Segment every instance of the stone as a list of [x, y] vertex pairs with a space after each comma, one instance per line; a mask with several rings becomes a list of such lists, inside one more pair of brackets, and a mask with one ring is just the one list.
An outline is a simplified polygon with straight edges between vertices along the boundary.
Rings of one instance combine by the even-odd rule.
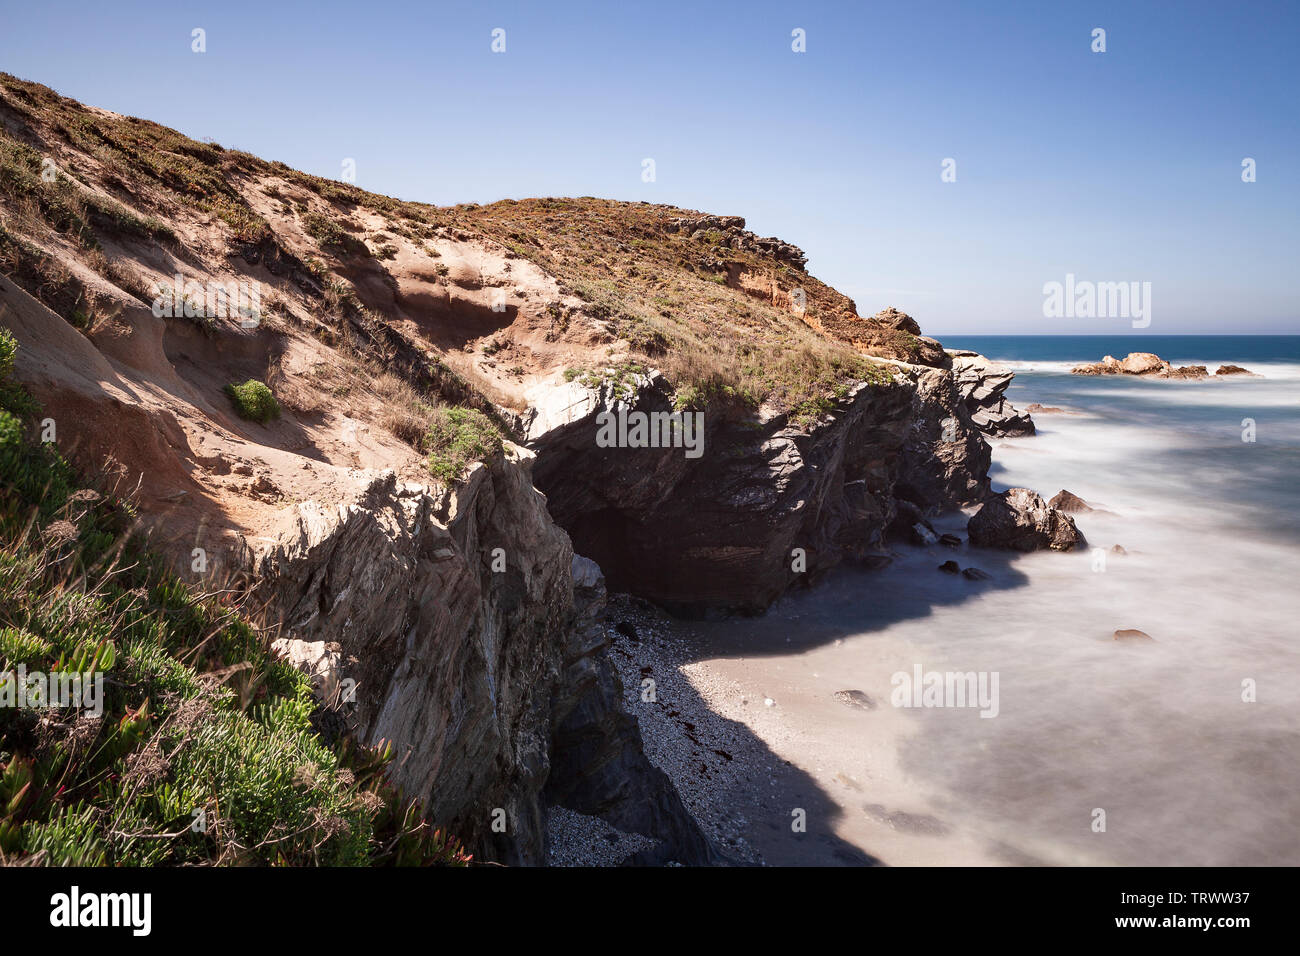
[[1049, 506], [1040, 495], [1026, 488], [1012, 488], [1005, 492], [989, 497], [970, 519], [967, 528], [971, 544], [981, 547], [998, 548], [1029, 552], [1041, 549], [1068, 551], [1085, 545], [1086, 541], [1070, 516]]
[[954, 383], [974, 424], [986, 435], [1003, 437], [1034, 434], [1036, 429], [1030, 414], [1017, 411], [1004, 394], [1015, 376], [1010, 369], [992, 362], [978, 353], [965, 350], [950, 350], [946, 353], [951, 358]]
[[1049, 501], [1049, 507], [1071, 513], [1086, 513], [1094, 510], [1082, 499], [1067, 490], [1063, 489]]
[[1117, 641], [1154, 641], [1154, 638], [1145, 632], [1137, 629], [1118, 629], [1114, 631], [1113, 639]]
[[970, 580], [986, 580], [991, 579], [991, 575], [983, 570], [976, 567], [968, 567], [962, 571], [962, 576]]
[[953, 560], [949, 560], [940, 565], [938, 568], [942, 572], [955, 575], [959, 574], [961, 570], [959, 564]]
[[876, 709], [877, 704], [870, 696], [859, 690], [843, 690], [837, 692], [833, 695], [835, 699], [855, 709], [868, 710]]

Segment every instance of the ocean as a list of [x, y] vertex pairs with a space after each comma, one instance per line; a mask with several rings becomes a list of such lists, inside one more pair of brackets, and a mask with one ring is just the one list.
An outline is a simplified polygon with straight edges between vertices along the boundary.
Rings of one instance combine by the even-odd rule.
[[[1038, 435], [992, 440], [994, 490], [1024, 485], [1048, 497], [1067, 488], [1098, 510], [1076, 516], [1090, 548], [1065, 555], [897, 546], [894, 562], [882, 571], [842, 568], [817, 588], [785, 598], [761, 618], [706, 623], [697, 628], [712, 668], [750, 694], [776, 701], [762, 735], [776, 756], [805, 772], [835, 809], [834, 834], [889, 863], [995, 863], [1201, 865], [1300, 864], [1300, 482], [1300, 336], [946, 336], [945, 347], [974, 349], [1016, 370], [1009, 397], [1022, 410], [1033, 402], [1063, 410], [1034, 414]], [[998, 674], [998, 713], [989, 720], [970, 707], [891, 708], [898, 676], [917, 672]], [[1073, 365], [1148, 350], [1179, 364], [1239, 364], [1263, 376], [1186, 381], [1070, 375]], [[989, 573], [988, 581], [971, 581], [936, 571], [949, 558]], [[869, 711], [844, 707], [833, 695], [857, 689], [881, 705]], [[965, 536], [966, 514], [936, 520], [936, 529]], [[1152, 641], [1116, 641], [1114, 630], [1144, 630]]]

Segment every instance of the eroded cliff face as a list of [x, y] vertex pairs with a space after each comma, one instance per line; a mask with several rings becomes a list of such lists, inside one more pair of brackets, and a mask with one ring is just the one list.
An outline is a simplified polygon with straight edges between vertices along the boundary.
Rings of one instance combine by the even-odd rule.
[[574, 556], [568, 537], [551, 519], [531, 479], [531, 453], [510, 445], [504, 458], [476, 468], [453, 492], [398, 480], [392, 472], [378, 473], [357, 499], [328, 510], [308, 501], [291, 509], [278, 535], [247, 543], [256, 592], [283, 612], [283, 633], [338, 645], [338, 682], [355, 681], [355, 705], [343, 707], [362, 740], [393, 742], [397, 753], [391, 777], [407, 794], [424, 800], [433, 818], [450, 827], [481, 857], [516, 864], [543, 864], [546, 800], [609, 818], [617, 826], [660, 839], [662, 858], [707, 863], [712, 852], [665, 777], [644, 760], [636, 720], [623, 710], [621, 689], [605, 656], [603, 585], [595, 565]]
[[787, 413], [738, 418], [703, 414], [703, 453], [688, 458], [685, 448], [601, 447], [596, 438], [604, 416], [671, 414], [671, 394], [656, 372], [637, 376], [630, 389], [626, 381], [557, 391], [525, 424], [539, 459], [534, 474], [556, 521], [570, 532], [578, 549], [598, 562], [615, 590], [631, 592], [683, 614], [762, 610], [788, 588], [807, 584], [838, 563], [880, 556], [901, 498], [926, 512], [979, 500], [988, 490], [989, 447], [975, 427], [950, 370], [883, 362], [874, 381], [853, 385], [832, 411], [813, 422], [792, 421]]

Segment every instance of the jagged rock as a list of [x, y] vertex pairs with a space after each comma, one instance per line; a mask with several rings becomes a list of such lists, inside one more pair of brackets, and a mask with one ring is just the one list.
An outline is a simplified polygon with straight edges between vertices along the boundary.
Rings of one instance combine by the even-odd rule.
[[[704, 859], [693, 821], [674, 816], [680, 807], [659, 773], [643, 761], [637, 727], [611, 689], [600, 603], [579, 598], [602, 588], [598, 567], [575, 562], [568, 537], [552, 521], [531, 479], [532, 454], [510, 445], [505, 456], [474, 468], [453, 491], [399, 482], [391, 471], [376, 474], [353, 499], [327, 508], [309, 500], [287, 510], [279, 533], [245, 543], [256, 595], [282, 611], [287, 653], [310, 663], [315, 644], [339, 648], [330, 680], [355, 679], [355, 731], [362, 741], [389, 740], [398, 752], [389, 776], [407, 795], [424, 801], [432, 819], [456, 833], [479, 858], [519, 864], [544, 863], [544, 791], [554, 765], [565, 767], [565, 787], [588, 813], [595, 793], [604, 794], [599, 811], [608, 818], [637, 820], [682, 861]], [[508, 557], [505, 571], [494, 571], [487, 557], [498, 546]], [[492, 832], [492, 811], [506, 810], [507, 832]], [[616, 759], [587, 760], [591, 746]]]
[[1049, 501], [1049, 507], [1071, 513], [1086, 513], [1094, 510], [1082, 499], [1067, 490], [1063, 489]]
[[991, 578], [990, 574], [976, 567], [968, 567], [962, 571], [962, 576], [970, 580], [987, 580]]
[[1261, 377], [1256, 373], [1254, 373], [1245, 368], [1235, 365], [1228, 364], [1219, 366], [1214, 375], [1244, 375], [1254, 377]]
[[1049, 406], [1045, 406], [1038, 403], [1032, 403], [1026, 407], [1026, 411], [1031, 414], [1063, 414], [1064, 410], [1058, 407]]
[[[639, 595], [682, 615], [763, 609], [790, 587], [803, 586], [843, 560], [868, 560], [881, 553], [887, 528], [897, 527], [908, 536], [927, 510], [980, 499], [987, 489], [989, 447], [972, 425], [947, 370], [909, 368], [880, 381], [853, 385], [831, 413], [813, 424], [792, 421], [787, 413], [766, 408], [751, 422], [706, 413], [703, 455], [689, 460], [681, 448], [603, 448], [596, 445], [597, 416], [604, 412], [670, 412], [673, 393], [658, 373], [633, 376], [621, 395], [606, 386], [557, 388], [524, 423], [539, 459], [533, 473], [553, 517], [571, 534], [577, 549], [600, 563], [612, 589]], [[896, 521], [904, 498], [915, 511], [907, 525]], [[804, 571], [795, 570], [791, 555], [801, 548]]]
[[993, 363], [978, 353], [965, 350], [949, 350], [947, 354], [951, 358], [954, 381], [975, 426], [987, 435], [1006, 436], [1035, 434], [1035, 426], [1029, 414], [1019, 412], [1004, 396], [1015, 374], [1006, 367]]
[[1144, 641], [1155, 641], [1152, 637], [1143, 631], [1136, 629], [1117, 629], [1113, 635], [1113, 640], [1120, 641], [1127, 641], [1131, 640]]
[[921, 329], [915, 319], [891, 306], [882, 310], [870, 318], [889, 328], [904, 331], [917, 336], [921, 336]]
[[938, 568], [941, 572], [956, 575], [962, 572], [958, 562], [953, 560], [949, 560], [940, 565]]
[[1087, 543], [1070, 516], [1049, 506], [1040, 495], [1028, 489], [1013, 488], [988, 498], [968, 523], [968, 532], [971, 543], [980, 547], [1001, 548], [1028, 552], [1046, 548], [1059, 551], [1068, 551]]
[[798, 247], [773, 237], [760, 237], [745, 229], [746, 221], [743, 217], [705, 215], [694, 217], [677, 217], [670, 220], [664, 226], [665, 231], [690, 234], [695, 240], [707, 240], [711, 233], [722, 233], [717, 245], [735, 250], [756, 252], [790, 264], [801, 271], [806, 268], [807, 256]]

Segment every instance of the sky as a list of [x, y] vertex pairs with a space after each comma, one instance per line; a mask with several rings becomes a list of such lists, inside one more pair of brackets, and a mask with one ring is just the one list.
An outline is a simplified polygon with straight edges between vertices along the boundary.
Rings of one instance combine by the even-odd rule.
[[[347, 159], [355, 161], [356, 185], [376, 192], [438, 204], [563, 195], [651, 201], [746, 218], [750, 229], [803, 247], [812, 273], [852, 297], [862, 315], [892, 305], [914, 315], [927, 333], [1116, 333], [1140, 327], [1140, 334], [1300, 332], [1300, 3], [1236, 2], [764, 2], [367, 2], [6, 2], [0, 29], [0, 69], [97, 106], [148, 119], [320, 175], [340, 178]], [[1137, 282], [1147, 314], [1050, 315], [1045, 285]], [[1242, 182], [1246, 158], [1254, 160], [1255, 182]], [[204, 52], [193, 51], [195, 29], [203, 29]], [[1105, 51], [1094, 52], [1096, 29], [1104, 30]], [[504, 30], [504, 52], [492, 50], [497, 29]]]

